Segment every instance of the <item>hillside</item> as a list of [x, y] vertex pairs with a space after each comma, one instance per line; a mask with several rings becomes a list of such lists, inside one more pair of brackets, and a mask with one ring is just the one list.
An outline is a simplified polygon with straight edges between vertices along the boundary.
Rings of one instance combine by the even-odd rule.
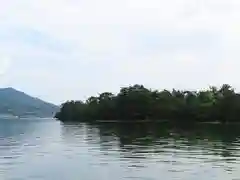
[[48, 117], [53, 117], [55, 113], [59, 110], [59, 107], [53, 104], [49, 103], [48, 103], [37, 98], [32, 97], [28, 95], [23, 92], [18, 91], [12, 88], [0, 88], [0, 114], [9, 114], [11, 115], [24, 117], [27, 116]]

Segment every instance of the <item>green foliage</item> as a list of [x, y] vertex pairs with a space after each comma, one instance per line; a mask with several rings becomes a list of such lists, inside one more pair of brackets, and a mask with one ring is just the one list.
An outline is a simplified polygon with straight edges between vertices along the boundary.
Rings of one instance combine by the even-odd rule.
[[167, 90], [160, 91], [148, 89], [141, 85], [137, 85], [121, 88], [119, 93], [117, 95], [107, 92], [101, 94], [97, 97], [90, 97], [85, 102], [79, 101], [68, 101], [61, 106], [61, 110], [57, 113], [55, 117], [62, 121], [84, 121], [107, 120], [158, 120], [165, 119], [180, 123], [216, 121], [223, 123], [240, 121], [240, 94], [235, 93], [233, 88], [225, 83], [221, 88], [211, 87], [208, 90], [195, 92], [196, 91], [186, 91], [172, 90], [171, 92]]

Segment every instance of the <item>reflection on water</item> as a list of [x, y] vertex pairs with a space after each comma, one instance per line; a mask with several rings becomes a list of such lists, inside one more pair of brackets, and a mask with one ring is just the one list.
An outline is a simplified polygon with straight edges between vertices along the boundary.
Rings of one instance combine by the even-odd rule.
[[[65, 136], [66, 131], [71, 132], [69, 139], [74, 140], [76, 144], [81, 140], [71, 133], [84, 134], [83, 140], [86, 140], [86, 144], [90, 147], [89, 151], [97, 152], [96, 158], [101, 155], [103, 161], [101, 165], [105, 164], [106, 166], [111, 167], [109, 164], [112, 158], [120, 164], [122, 168], [134, 175], [128, 178], [146, 178], [158, 179], [160, 174], [165, 174], [164, 179], [168, 179], [201, 178], [198, 176], [203, 176], [208, 179], [217, 179], [225, 177], [235, 178], [239, 177], [238, 170], [240, 170], [239, 159], [239, 138], [240, 134], [239, 127], [234, 125], [230, 125], [226, 126], [205, 124], [194, 126], [175, 127], [167, 124], [145, 123], [140, 123], [136, 124], [130, 123], [102, 123], [98, 124], [78, 124], [81, 128], [77, 128], [77, 133], [74, 125], [63, 124], [62, 128]], [[69, 131], [70, 126], [74, 129]], [[135, 172], [130, 172], [133, 168]]]
[[51, 119], [47, 120], [0, 120], [0, 179], [19, 180], [26, 180], [38, 179], [50, 180], [54, 179], [65, 180], [77, 180], [81, 179], [88, 180], [137, 179], [150, 180], [165, 179], [163, 180], [182, 179], [208, 179], [212, 180], [239, 179], [240, 175], [240, 154], [239, 148], [240, 126], [232, 125], [227, 126], [206, 124], [191, 126], [176, 127], [168, 124], [146, 123], [102, 123], [96, 124], [74, 123], [61, 123]]

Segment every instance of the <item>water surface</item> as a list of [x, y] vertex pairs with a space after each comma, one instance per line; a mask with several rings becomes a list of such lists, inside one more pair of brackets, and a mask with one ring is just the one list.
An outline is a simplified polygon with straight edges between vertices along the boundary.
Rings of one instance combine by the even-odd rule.
[[211, 180], [235, 180], [240, 179], [240, 155], [239, 151], [240, 139], [240, 126], [236, 126], [206, 125], [175, 127], [164, 124], [144, 123], [105, 123], [95, 124], [73, 123], [64, 124], [52, 119], [24, 119], [20, 120], [2, 119], [0, 122], [0, 179], [7, 180], [77, 180], [81, 179], [88, 180], [122, 180], [128, 179], [151, 180], [160, 180], [158, 179], [171, 180], [177, 179], [186, 180], [200, 180], [204, 179]]

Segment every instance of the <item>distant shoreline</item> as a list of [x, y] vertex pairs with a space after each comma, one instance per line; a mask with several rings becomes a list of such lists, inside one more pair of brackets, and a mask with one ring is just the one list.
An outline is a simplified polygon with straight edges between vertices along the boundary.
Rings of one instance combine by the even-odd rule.
[[92, 96], [85, 101], [68, 101], [62, 105], [59, 112], [54, 116], [59, 120], [65, 122], [65, 121], [106, 122], [115, 122], [119, 121], [126, 122], [159, 122], [168, 121], [177, 124], [202, 123], [209, 124], [219, 124], [240, 123], [240, 94], [235, 92], [231, 86], [227, 84], [223, 84], [220, 88], [214, 87], [210, 87], [206, 90], [196, 91], [177, 90], [173, 89], [172, 91], [164, 90], [160, 91], [156, 90], [148, 89], [141, 85], [136, 84], [136, 85], [121, 88], [118, 94], [115, 95], [109, 92], [105, 92], [96, 97]]

